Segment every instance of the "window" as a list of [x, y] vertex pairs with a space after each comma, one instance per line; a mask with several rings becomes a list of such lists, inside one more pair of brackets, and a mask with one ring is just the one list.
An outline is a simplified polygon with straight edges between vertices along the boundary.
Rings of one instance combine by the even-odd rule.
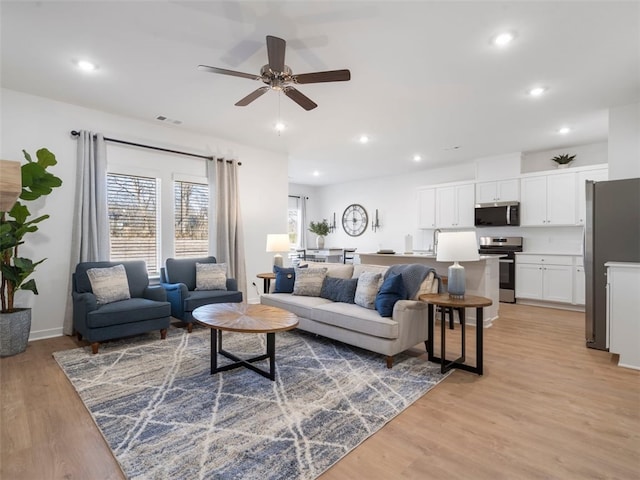
[[202, 257], [208, 255], [208, 214], [209, 192], [208, 185], [184, 181], [174, 181], [175, 250], [175, 257]]
[[107, 174], [107, 190], [109, 215], [111, 247], [110, 256], [111, 261], [144, 260], [150, 273], [158, 272], [159, 245], [158, 230], [158, 180], [154, 178], [129, 175]]
[[300, 198], [295, 196], [288, 196], [288, 231], [290, 242], [292, 248], [300, 248], [300, 240], [302, 234], [300, 222], [301, 216]]

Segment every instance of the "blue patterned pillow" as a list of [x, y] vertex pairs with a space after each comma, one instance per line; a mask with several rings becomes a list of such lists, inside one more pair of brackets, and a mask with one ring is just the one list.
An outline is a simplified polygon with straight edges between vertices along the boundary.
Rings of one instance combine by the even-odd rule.
[[326, 268], [299, 268], [295, 268], [295, 277], [293, 295], [319, 297], [326, 274], [327, 270]]
[[336, 302], [349, 303], [353, 304], [354, 302], [355, 293], [357, 286], [358, 279], [346, 279], [331, 277], [327, 276], [324, 280], [320, 294], [320, 297], [328, 299]]
[[375, 304], [375, 308], [382, 317], [391, 317], [395, 303], [399, 300], [406, 299], [407, 294], [401, 274], [391, 274], [386, 278], [379, 291], [376, 297]]

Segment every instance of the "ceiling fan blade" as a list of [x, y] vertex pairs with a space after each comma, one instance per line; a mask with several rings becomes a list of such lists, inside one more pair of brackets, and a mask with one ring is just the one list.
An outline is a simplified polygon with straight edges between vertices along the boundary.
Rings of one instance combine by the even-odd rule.
[[317, 107], [317, 104], [310, 99], [299, 91], [293, 87], [286, 87], [284, 90], [285, 95], [287, 96], [297, 103], [303, 108], [308, 111], [313, 109]]
[[294, 81], [299, 84], [303, 84], [327, 82], [349, 81], [351, 77], [349, 69], [340, 70], [317, 72], [295, 75], [293, 77]]
[[283, 72], [285, 67], [285, 55], [286, 41], [280, 38], [272, 36], [267, 36], [266, 38], [269, 68], [275, 72]]
[[249, 104], [261, 96], [268, 91], [271, 87], [265, 86], [259, 88], [240, 100], [234, 104], [237, 106], [245, 106]]
[[254, 80], [261, 80], [261, 76], [255, 74], [251, 74], [230, 70], [214, 67], [203, 65], [199, 65], [198, 68], [199, 70], [208, 72], [233, 76], [251, 79]]

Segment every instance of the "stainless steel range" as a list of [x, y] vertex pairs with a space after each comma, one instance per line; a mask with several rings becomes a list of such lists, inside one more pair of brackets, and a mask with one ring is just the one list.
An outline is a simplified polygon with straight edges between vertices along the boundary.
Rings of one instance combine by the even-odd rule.
[[523, 252], [523, 237], [480, 237], [479, 242], [479, 254], [498, 254], [506, 256], [499, 259], [499, 301], [507, 303], [515, 303], [515, 252]]

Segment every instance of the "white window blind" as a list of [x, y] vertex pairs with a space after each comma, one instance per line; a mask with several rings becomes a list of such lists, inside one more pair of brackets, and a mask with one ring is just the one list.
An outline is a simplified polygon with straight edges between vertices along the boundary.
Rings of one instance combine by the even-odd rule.
[[150, 274], [158, 273], [158, 226], [158, 181], [154, 178], [138, 176], [117, 174], [108, 174], [107, 178], [111, 249], [110, 254], [111, 261], [144, 260], [147, 265], [147, 269]]
[[175, 257], [202, 257], [208, 255], [208, 212], [209, 192], [208, 185], [204, 184], [182, 181], [174, 181], [175, 239]]

